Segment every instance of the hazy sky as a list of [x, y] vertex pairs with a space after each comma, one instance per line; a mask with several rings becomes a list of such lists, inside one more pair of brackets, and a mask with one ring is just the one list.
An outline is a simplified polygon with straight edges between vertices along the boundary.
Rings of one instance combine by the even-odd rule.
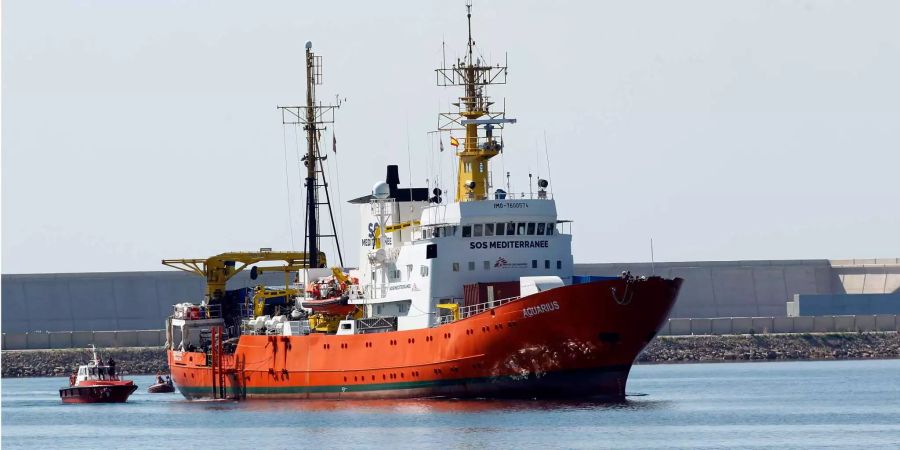
[[[434, 177], [442, 160], [444, 180], [451, 172], [449, 151], [440, 156], [427, 132], [436, 128], [436, 114], [459, 92], [436, 87], [433, 69], [440, 64], [442, 39], [446, 39], [448, 59], [461, 54], [465, 41], [464, 1], [420, 2], [33, 1], [6, 0], [2, 12], [2, 273], [157, 270], [161, 258], [209, 256], [224, 251], [291, 247], [291, 224], [296, 245], [302, 248], [302, 201], [293, 128], [284, 129], [275, 106], [303, 101], [303, 44], [310, 39], [325, 62], [321, 99], [347, 98], [337, 115], [338, 156], [328, 160], [344, 226], [349, 265], [357, 261], [357, 211], [345, 201], [367, 193], [389, 163], [399, 163], [402, 183], [419, 185]], [[507, 129], [505, 156], [494, 161], [494, 172], [512, 171], [513, 191], [527, 191], [528, 171], [547, 175], [543, 136], [548, 135], [552, 186], [561, 218], [573, 219], [575, 262], [648, 261], [651, 235], [659, 261], [900, 256], [900, 1], [662, 1], [478, 1], [474, 7], [473, 33], [484, 57], [499, 63], [508, 51], [510, 84], [489, 91], [498, 100], [506, 96], [508, 114], [520, 121]], [[288, 150], [289, 180], [285, 178], [285, 146]], [[293, 218], [288, 215], [290, 185]]]

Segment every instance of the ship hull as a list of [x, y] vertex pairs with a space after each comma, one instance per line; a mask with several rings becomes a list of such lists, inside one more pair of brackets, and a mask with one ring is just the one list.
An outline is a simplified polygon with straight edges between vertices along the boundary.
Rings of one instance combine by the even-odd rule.
[[124, 385], [105, 385], [83, 386], [74, 386], [60, 389], [60, 397], [63, 403], [124, 403], [137, 388], [137, 386], [132, 384]]
[[288, 336], [241, 336], [234, 354], [222, 356], [222, 370], [211, 368], [204, 353], [168, 351], [169, 365], [178, 390], [188, 399], [221, 397], [238, 398], [369, 399], [445, 397], [460, 398], [593, 398], [614, 401], [624, 400], [628, 373], [637, 355], [655, 336], [676, 299], [682, 280], [653, 277], [641, 280], [608, 280], [562, 287], [523, 297], [458, 321], [431, 328], [373, 334]]

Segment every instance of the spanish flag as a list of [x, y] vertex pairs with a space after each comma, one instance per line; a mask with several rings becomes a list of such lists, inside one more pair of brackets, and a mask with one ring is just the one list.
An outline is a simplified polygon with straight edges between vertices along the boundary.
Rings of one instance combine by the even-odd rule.
[[450, 139], [450, 144], [455, 147], [458, 147], [459, 143], [459, 141], [455, 138], [451, 136]]

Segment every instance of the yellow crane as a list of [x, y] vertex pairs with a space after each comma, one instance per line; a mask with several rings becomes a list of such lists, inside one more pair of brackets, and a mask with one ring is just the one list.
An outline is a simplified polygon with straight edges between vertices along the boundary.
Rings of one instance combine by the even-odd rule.
[[[285, 271], [286, 287], [289, 283], [288, 277], [290, 272], [295, 272], [308, 267], [308, 255], [302, 252], [272, 251], [260, 251], [258, 252], [227, 252], [205, 259], [162, 259], [162, 264], [177, 269], [202, 276], [206, 279], [207, 286], [206, 291], [207, 301], [213, 301], [225, 295], [227, 281], [250, 265], [262, 262], [283, 261], [285, 266], [254, 267], [250, 277], [255, 279], [255, 273], [271, 271]], [[320, 267], [326, 267], [326, 258], [324, 252], [319, 252], [318, 255]]]

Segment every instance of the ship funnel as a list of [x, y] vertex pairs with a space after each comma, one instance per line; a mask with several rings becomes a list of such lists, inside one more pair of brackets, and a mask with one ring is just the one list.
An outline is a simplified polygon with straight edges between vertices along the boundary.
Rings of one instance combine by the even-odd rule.
[[397, 165], [388, 165], [385, 183], [386, 182], [393, 197], [400, 182], [399, 174], [399, 170]]

